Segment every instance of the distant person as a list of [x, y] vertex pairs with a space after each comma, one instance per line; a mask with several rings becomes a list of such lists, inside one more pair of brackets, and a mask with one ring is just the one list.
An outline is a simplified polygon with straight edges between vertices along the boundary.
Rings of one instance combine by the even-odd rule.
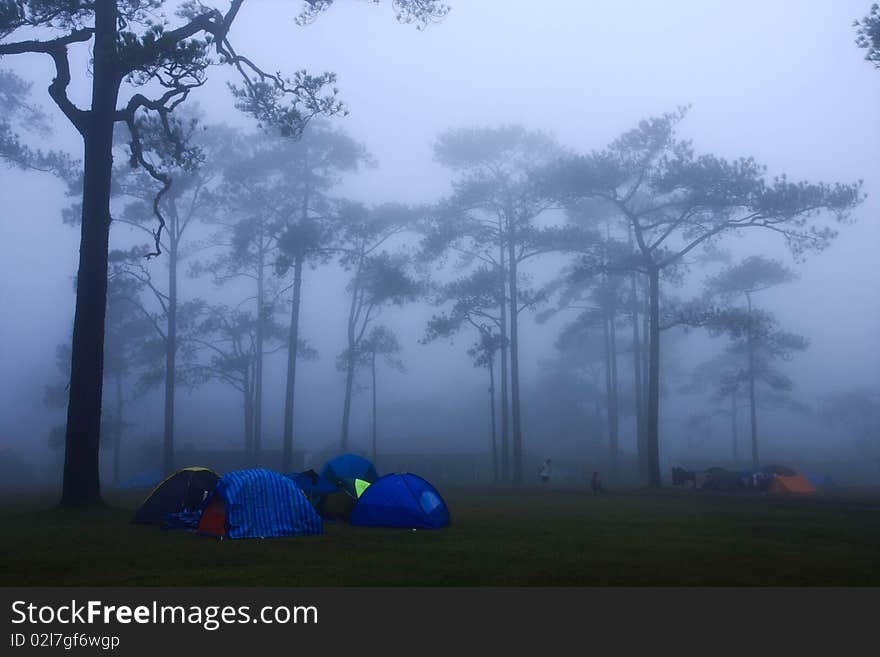
[[542, 488], [546, 488], [549, 482], [551, 474], [551, 459], [547, 458], [544, 462], [538, 473], [541, 482]]
[[591, 479], [591, 489], [594, 494], [598, 494], [604, 492], [600, 474], [596, 471], [593, 471]]

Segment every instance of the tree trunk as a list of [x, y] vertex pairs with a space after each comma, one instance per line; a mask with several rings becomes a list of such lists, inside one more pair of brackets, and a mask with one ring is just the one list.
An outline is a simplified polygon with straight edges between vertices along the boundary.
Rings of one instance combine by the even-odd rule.
[[343, 413], [340, 443], [340, 447], [343, 452], [348, 451], [349, 437], [349, 425], [354, 376], [354, 358], [350, 355], [347, 360], [344, 404]]
[[649, 348], [647, 442], [648, 451], [649, 483], [651, 487], [662, 487], [662, 481], [659, 463], [659, 375], [660, 353], [659, 300], [659, 269], [652, 267], [649, 272]]
[[495, 396], [495, 386], [494, 363], [491, 359], [487, 367], [489, 374], [490, 383], [489, 390], [490, 431], [493, 474], [493, 482], [497, 483], [499, 479], [499, 469], [496, 440]]
[[[642, 343], [641, 347], [642, 355], [642, 370], [643, 386], [642, 390], [643, 406], [643, 429], [647, 437], [647, 403], [649, 382], [648, 379], [649, 364], [650, 316], [650, 282], [647, 276], [643, 283], [642, 322]], [[645, 436], [646, 454], [646, 473], [649, 473], [648, 460], [647, 438]]]
[[95, 6], [95, 37], [92, 68], [92, 104], [84, 131], [84, 165], [81, 236], [72, 345], [71, 371], [65, 443], [65, 455], [61, 505], [67, 507], [101, 505], [99, 462], [102, 392], [104, 331], [106, 308], [113, 136], [119, 80], [115, 65], [116, 57], [117, 16], [115, 1], [99, 0]]
[[262, 395], [263, 381], [264, 339], [265, 295], [264, 271], [265, 259], [263, 229], [261, 220], [259, 234], [257, 284], [257, 316], [255, 350], [254, 409], [253, 448], [254, 456], [259, 458], [261, 450], [262, 428]]
[[[285, 393], [284, 424], [282, 438], [282, 465], [284, 472], [290, 472], [293, 467], [293, 444], [295, 405], [295, 388], [299, 341], [299, 321], [301, 302], [302, 275], [305, 256], [305, 252], [301, 251], [295, 254], [294, 263], [294, 275], [291, 305], [291, 315], [288, 342], [288, 356]], [[303, 202], [300, 209], [300, 219], [303, 223], [308, 220], [311, 188], [309, 172], [308, 159], [304, 157], [302, 175], [305, 186]]]
[[738, 415], [736, 390], [733, 390], [731, 394], [731, 414], [732, 422], [731, 426], [732, 432], [732, 445], [733, 461], [735, 465], [738, 461], [738, 420], [737, 415]]
[[633, 351], [634, 383], [635, 417], [638, 463], [638, 472], [640, 481], [644, 482], [648, 480], [647, 455], [647, 447], [645, 441], [644, 410], [642, 371], [642, 356], [641, 339], [639, 327], [639, 309], [637, 275], [634, 271], [631, 275], [631, 290], [632, 296], [631, 311]]
[[523, 482], [522, 441], [518, 344], [518, 315], [519, 311], [517, 296], [517, 267], [515, 247], [515, 237], [512, 224], [509, 231], [508, 248], [508, 283], [510, 295], [510, 361], [511, 395], [512, 443], [513, 460], [512, 477], [513, 482], [519, 484]]
[[288, 354], [283, 435], [283, 471], [288, 473], [292, 470], [295, 398], [295, 386], [299, 338], [298, 337], [298, 329], [301, 300], [301, 292], [303, 261], [302, 255], [297, 255], [294, 264], [294, 275], [288, 345]]
[[608, 448], [609, 462], [613, 462], [614, 440], [612, 434], [612, 377], [610, 340], [607, 311], [603, 312], [602, 322], [603, 336], [603, 344], [605, 391], [605, 419], [608, 442]]
[[171, 474], [174, 470], [174, 406], [176, 366], [177, 296], [177, 260], [178, 256], [176, 234], [176, 226], [172, 226], [172, 230], [169, 230], [170, 239], [169, 248], [169, 291], [167, 325], [165, 348], [164, 425], [163, 456], [163, 468], [166, 475]]
[[615, 476], [618, 474], [619, 462], [618, 463], [619, 451], [619, 391], [618, 360], [615, 325], [615, 316], [612, 312], [610, 323], [610, 336], [612, 379], [612, 397], [613, 407], [612, 411], [614, 446], [614, 460], [613, 467]]
[[747, 336], [748, 358], [748, 372], [749, 394], [750, 418], [752, 462], [753, 469], [759, 469], [759, 461], [757, 427], [756, 390], [754, 340], [752, 322], [752, 308], [751, 297], [747, 292], [748, 314], [748, 332]]
[[608, 334], [608, 362], [610, 371], [609, 404], [608, 412], [609, 422], [609, 448], [611, 461], [612, 477], [617, 478], [619, 474], [619, 413], [617, 356], [615, 324], [615, 314], [611, 311], [606, 325]]
[[[254, 419], [253, 398], [250, 384], [246, 383], [244, 387], [243, 399], [244, 405], [244, 420], [245, 442], [245, 454], [249, 457], [253, 457], [253, 437]], [[257, 463], [252, 463], [253, 467], [256, 467]]]
[[355, 277], [355, 286], [352, 292], [347, 331], [346, 374], [345, 392], [340, 442], [341, 451], [347, 451], [349, 440], [349, 431], [351, 404], [355, 371], [355, 348], [356, 314], [359, 301], [360, 290], [358, 285], [358, 281], [361, 274], [361, 267], [358, 267]]
[[500, 279], [499, 284], [500, 302], [499, 306], [500, 320], [501, 346], [500, 351], [501, 364], [500, 368], [501, 384], [500, 390], [501, 400], [501, 475], [502, 481], [510, 481], [509, 424], [508, 367], [508, 343], [506, 290], [505, 271], [505, 259], [504, 248], [503, 244], [500, 248], [500, 265], [499, 269]]
[[123, 432], [123, 378], [121, 372], [117, 371], [114, 376], [115, 382], [115, 402], [116, 406], [113, 442], [113, 481], [116, 486], [120, 481], [120, 456], [121, 440]]
[[376, 354], [374, 350], [371, 355], [372, 402], [372, 425], [371, 429], [372, 437], [372, 462], [376, 463], [377, 447], [377, 398], [376, 375]]

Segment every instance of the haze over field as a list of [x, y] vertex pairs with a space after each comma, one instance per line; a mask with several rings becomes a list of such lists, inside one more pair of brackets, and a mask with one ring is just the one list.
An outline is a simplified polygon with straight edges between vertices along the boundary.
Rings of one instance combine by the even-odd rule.
[[[415, 454], [473, 454], [480, 479], [492, 478], [488, 368], [476, 366], [469, 350], [481, 334], [466, 322], [448, 336], [430, 322], [453, 311], [454, 294], [442, 286], [473, 273], [488, 256], [491, 239], [464, 232], [443, 236], [439, 252], [425, 245], [466, 215], [486, 219], [490, 202], [461, 192], [482, 170], [472, 163], [504, 141], [502, 165], [524, 158], [509, 180], [538, 187], [548, 201], [532, 222], [556, 240], [522, 263], [513, 297], [520, 303], [518, 351], [524, 479], [531, 483], [541, 459], [551, 457], [561, 472], [618, 468], [620, 480], [639, 481], [638, 435], [647, 397], [647, 359], [635, 375], [631, 306], [641, 334], [634, 353], [646, 360], [647, 276], [607, 266], [620, 243], [632, 248], [631, 226], [604, 203], [570, 187], [554, 165], [607, 148], [646, 118], [663, 117], [678, 139], [691, 141], [695, 153], [732, 161], [749, 156], [767, 167], [766, 179], [863, 186], [850, 198], [826, 189], [819, 218], [840, 232], [822, 249], [795, 257], [777, 230], [728, 231], [661, 274], [662, 311], [691, 308], [690, 300], [729, 314], [662, 331], [659, 382], [659, 468], [666, 478], [672, 465], [752, 465], [750, 423], [742, 319], [745, 297], [723, 289], [723, 277], [746, 263], [774, 263], [750, 294], [770, 348], [750, 374], [757, 377], [761, 464], [781, 461], [869, 484], [880, 480], [880, 351], [880, 312], [876, 268], [880, 232], [880, 75], [856, 46], [854, 22], [869, 11], [864, 0], [564, 2], [549, 9], [524, 0], [450, 0], [450, 14], [422, 30], [395, 22], [390, 4], [339, 0], [307, 26], [296, 25], [299, 2], [265, 0], [246, 4], [230, 33], [237, 50], [270, 71], [332, 71], [348, 114], [316, 119], [305, 128], [304, 140], [344, 132], [363, 152], [346, 139], [321, 205], [304, 211], [333, 224], [334, 235], [304, 267], [298, 338], [308, 343], [297, 363], [293, 444], [299, 468], [348, 439], [347, 448], [370, 455], [373, 437], [370, 356], [377, 358], [377, 457], [391, 469]], [[303, 180], [292, 167], [274, 165], [266, 152], [281, 148], [281, 162], [297, 162], [303, 146], [259, 128], [252, 117], [238, 109], [227, 85], [238, 77], [224, 66], [177, 111], [199, 121], [193, 138], [206, 152], [209, 190], [180, 245], [179, 303], [205, 302], [189, 328], [181, 326], [173, 444], [189, 453], [222, 448], [262, 463], [244, 429], [242, 393], [206, 367], [219, 330], [209, 315], [256, 317], [256, 289], [241, 245], [257, 219], [278, 213], [253, 190], [271, 178], [294, 190]], [[63, 450], [49, 435], [65, 421], [64, 406], [46, 404], [47, 387], [64, 388], [66, 374], [56, 364], [57, 346], [70, 344], [80, 231], [61, 216], [77, 200], [57, 176], [3, 165], [0, 174], [0, 440], [7, 482], [60, 482]], [[115, 381], [104, 377], [104, 418], [115, 417], [120, 389], [126, 408], [116, 427], [121, 436], [122, 470], [114, 473], [110, 444], [101, 453], [104, 482], [163, 467], [164, 353], [126, 346], [119, 357], [132, 365]], [[260, 418], [256, 446], [281, 466], [292, 270], [275, 267], [283, 247], [265, 255], [266, 312], [280, 327], [276, 338], [266, 323]], [[345, 228], [388, 219], [387, 203], [407, 205], [399, 228], [369, 256], [383, 254], [413, 289], [382, 290], [364, 335], [381, 324], [391, 338], [372, 347], [347, 343], [356, 240]], [[51, 133], [21, 132], [28, 144], [82, 158], [82, 140], [45, 93], [55, 69], [44, 54], [0, 58], [0, 67], [32, 83], [29, 100], [45, 109]], [[110, 250], [141, 249], [116, 277], [149, 274], [162, 291], [167, 284], [169, 252], [145, 261], [145, 227], [156, 228], [148, 205], [126, 210], [133, 198], [119, 193], [112, 201], [113, 219]], [[126, 336], [166, 317], [151, 290], [136, 285], [119, 298], [137, 297], [144, 309], [130, 310]], [[72, 45], [70, 99], [83, 108], [89, 105], [88, 48]], [[342, 430], [346, 392], [345, 354], [357, 353], [348, 431]], [[504, 428], [500, 378], [495, 378], [495, 429], [500, 459]], [[736, 420], [730, 416], [724, 373], [734, 372]], [[615, 336], [613, 385], [607, 381], [609, 330]], [[477, 259], [462, 263], [456, 256], [476, 244], [485, 249]], [[603, 307], [598, 291], [612, 288], [616, 301]], [[633, 197], [648, 205], [660, 184]], [[536, 144], [546, 137], [556, 141], [550, 156]], [[568, 227], [590, 243], [574, 248]], [[737, 424], [737, 459], [732, 458], [732, 421]], [[240, 328], [249, 344], [256, 327]], [[124, 172], [124, 147], [114, 162]], [[148, 326], [140, 342], [156, 341]], [[254, 362], [245, 366], [253, 387]], [[584, 318], [585, 306], [602, 311]]]

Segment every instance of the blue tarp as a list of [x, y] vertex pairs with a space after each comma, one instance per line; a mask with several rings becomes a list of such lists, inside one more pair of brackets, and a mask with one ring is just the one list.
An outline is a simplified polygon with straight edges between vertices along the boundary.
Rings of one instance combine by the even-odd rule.
[[438, 492], [430, 483], [418, 476], [410, 473], [386, 475], [380, 478], [367, 488], [356, 503], [350, 519], [351, 525], [433, 529], [449, 525], [450, 519], [448, 507]]
[[231, 472], [221, 478], [214, 492], [225, 505], [225, 534], [228, 538], [269, 537], [318, 534], [323, 532], [323, 521], [294, 482], [281, 474], [263, 469], [249, 469]]
[[168, 530], [188, 530], [193, 531], [197, 528], [201, 515], [201, 509], [197, 510], [186, 510], [179, 512], [166, 514], [163, 522], [160, 528]]

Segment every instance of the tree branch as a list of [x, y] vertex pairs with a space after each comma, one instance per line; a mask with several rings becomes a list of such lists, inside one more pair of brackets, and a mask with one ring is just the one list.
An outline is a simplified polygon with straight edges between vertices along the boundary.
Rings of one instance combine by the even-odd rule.
[[42, 53], [50, 55], [55, 63], [56, 75], [48, 89], [50, 96], [56, 104], [79, 132], [83, 135], [87, 127], [87, 120], [90, 112], [77, 108], [67, 95], [67, 89], [71, 81], [71, 77], [67, 46], [73, 43], [85, 42], [90, 40], [95, 32], [92, 28], [83, 28], [70, 33], [67, 36], [48, 41], [29, 40], [0, 45], [0, 56], [30, 53]]

